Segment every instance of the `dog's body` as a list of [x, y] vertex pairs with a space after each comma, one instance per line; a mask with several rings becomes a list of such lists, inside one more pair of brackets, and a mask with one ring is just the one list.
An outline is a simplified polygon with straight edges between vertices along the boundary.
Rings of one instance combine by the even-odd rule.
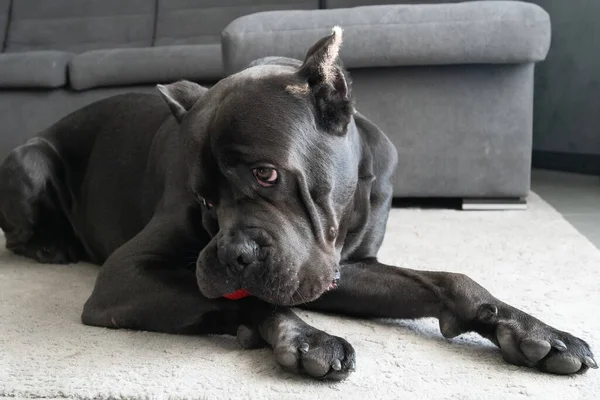
[[[596, 365], [586, 342], [553, 328], [493, 297], [468, 277], [458, 274], [409, 270], [383, 265], [376, 260], [391, 202], [391, 178], [396, 166], [396, 152], [390, 141], [375, 125], [353, 110], [347, 73], [337, 64], [341, 33], [337, 30], [311, 47], [304, 62], [279, 58], [262, 59], [245, 70], [222, 81], [209, 90], [185, 81], [158, 87], [162, 95], [131, 94], [110, 98], [76, 111], [12, 152], [0, 169], [0, 226], [6, 233], [8, 249], [43, 262], [74, 262], [82, 259], [103, 265], [94, 290], [84, 309], [81, 320], [88, 325], [179, 333], [235, 333], [244, 347], [271, 345], [280, 365], [318, 377], [344, 379], [355, 367], [354, 350], [346, 341], [313, 328], [295, 316], [288, 306], [296, 305], [313, 309], [366, 317], [413, 318], [438, 317], [443, 335], [450, 338], [467, 331], [476, 331], [499, 346], [506, 361], [560, 374], [580, 373]], [[253, 296], [235, 301], [222, 298], [243, 288]]]

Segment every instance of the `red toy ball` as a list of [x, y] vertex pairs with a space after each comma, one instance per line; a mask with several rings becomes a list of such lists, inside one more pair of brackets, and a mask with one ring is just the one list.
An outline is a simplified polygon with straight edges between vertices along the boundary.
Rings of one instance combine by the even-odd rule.
[[251, 296], [251, 295], [247, 290], [243, 289], [240, 289], [236, 291], [228, 294], [223, 295], [223, 297], [224, 297], [231, 300], [236, 300]]

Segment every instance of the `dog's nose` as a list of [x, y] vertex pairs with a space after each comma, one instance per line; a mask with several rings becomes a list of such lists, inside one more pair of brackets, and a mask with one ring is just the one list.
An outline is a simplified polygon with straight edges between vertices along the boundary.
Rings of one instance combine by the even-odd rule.
[[257, 260], [259, 247], [257, 243], [240, 233], [234, 236], [228, 246], [227, 253], [229, 266], [240, 272], [249, 265]]

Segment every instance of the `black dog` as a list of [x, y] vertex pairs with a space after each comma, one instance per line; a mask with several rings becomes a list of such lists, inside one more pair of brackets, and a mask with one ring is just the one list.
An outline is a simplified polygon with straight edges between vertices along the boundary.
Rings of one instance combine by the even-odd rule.
[[[574, 374], [597, 366], [586, 342], [556, 329], [499, 300], [465, 275], [404, 269], [381, 264], [375, 258], [383, 238], [392, 195], [391, 177], [396, 167], [397, 152], [382, 131], [352, 108], [349, 79], [338, 60], [342, 32], [337, 28], [310, 48], [304, 62], [282, 58], [265, 58], [209, 89], [184, 81], [157, 88], [163, 96], [131, 94], [106, 99], [74, 112], [12, 152], [0, 169], [0, 226], [6, 232], [7, 249], [42, 262], [56, 263], [86, 260], [103, 265], [93, 292], [83, 309], [82, 322], [89, 325], [177, 333], [218, 333], [236, 335], [243, 347], [272, 346], [278, 364], [320, 378], [342, 379], [355, 369], [355, 352], [348, 342], [307, 325], [287, 307], [294, 306], [364, 317], [410, 318], [437, 317], [442, 334], [449, 338], [473, 330], [498, 345], [506, 361], [552, 373]], [[223, 297], [242, 297], [249, 292], [251, 296], [235, 301]]]

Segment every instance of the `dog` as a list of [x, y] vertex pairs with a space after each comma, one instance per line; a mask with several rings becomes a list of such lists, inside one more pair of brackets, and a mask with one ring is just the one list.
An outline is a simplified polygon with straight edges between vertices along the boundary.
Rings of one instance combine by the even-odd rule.
[[244, 348], [272, 347], [275, 359], [282, 367], [320, 379], [344, 380], [356, 369], [355, 349], [345, 340], [309, 326], [292, 311], [291, 306], [358, 317], [409, 319], [435, 316], [444, 337], [451, 338], [466, 332], [476, 332], [496, 344], [506, 362], [556, 374], [576, 374], [598, 367], [587, 343], [493, 297], [487, 290], [463, 274], [405, 269], [380, 263], [376, 256], [383, 239], [392, 197], [391, 179], [397, 166], [397, 151], [384, 133], [353, 107], [350, 78], [339, 57], [343, 31], [337, 28], [310, 47], [303, 61], [275, 56], [257, 60], [242, 71], [221, 80], [209, 89], [185, 80], [157, 87], [157, 94], [125, 94], [102, 100], [75, 111], [11, 152], [0, 168], [0, 222], [9, 251], [46, 263], [68, 263], [82, 260], [102, 265], [91, 295], [83, 307], [81, 322], [92, 326], [188, 334], [234, 334]]

